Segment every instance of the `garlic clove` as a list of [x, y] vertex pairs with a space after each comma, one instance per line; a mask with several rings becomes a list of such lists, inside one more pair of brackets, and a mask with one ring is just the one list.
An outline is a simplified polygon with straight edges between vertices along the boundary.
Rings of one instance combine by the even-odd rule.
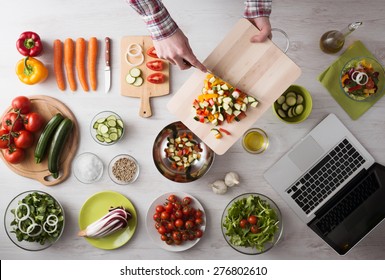
[[227, 186], [223, 180], [218, 180], [213, 183], [208, 185], [210, 187], [211, 187], [213, 192], [217, 194], [223, 194], [227, 192]]
[[240, 179], [238, 174], [235, 172], [228, 172], [225, 176], [224, 182], [228, 187], [232, 187], [239, 184], [240, 183]]

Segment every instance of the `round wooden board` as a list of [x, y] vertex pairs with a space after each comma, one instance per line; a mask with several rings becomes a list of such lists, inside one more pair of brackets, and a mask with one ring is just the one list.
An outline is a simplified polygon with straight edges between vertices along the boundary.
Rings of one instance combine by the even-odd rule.
[[[64, 116], [72, 120], [74, 125], [72, 132], [68, 139], [63, 151], [60, 164], [61, 168], [59, 178], [55, 179], [52, 177], [48, 169], [48, 162], [47, 155], [41, 163], [37, 164], [35, 163], [34, 152], [40, 133], [35, 133], [35, 139], [33, 147], [26, 150], [26, 157], [24, 161], [18, 164], [10, 164], [4, 159], [3, 150], [1, 150], [0, 155], [3, 160], [9, 168], [19, 175], [36, 180], [47, 186], [57, 185], [67, 179], [71, 171], [70, 169], [72, 160], [76, 153], [79, 141], [79, 132], [77, 120], [69, 108], [60, 101], [52, 97], [41, 95], [29, 96], [32, 103], [31, 111], [36, 112], [42, 115], [47, 123], [55, 114], [60, 113]], [[10, 106], [3, 115], [3, 116], [13, 109]]]

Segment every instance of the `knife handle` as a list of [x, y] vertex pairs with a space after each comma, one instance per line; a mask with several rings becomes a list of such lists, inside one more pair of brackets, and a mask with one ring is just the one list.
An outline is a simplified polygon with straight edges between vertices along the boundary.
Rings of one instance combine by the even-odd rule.
[[110, 39], [111, 38], [107, 37], [105, 39], [105, 60], [106, 66], [110, 66]]

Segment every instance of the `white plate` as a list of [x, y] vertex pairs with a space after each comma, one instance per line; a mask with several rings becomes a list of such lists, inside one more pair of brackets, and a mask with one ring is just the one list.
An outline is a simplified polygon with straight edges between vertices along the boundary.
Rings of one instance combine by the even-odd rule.
[[146, 225], [147, 231], [153, 242], [161, 248], [167, 250], [167, 251], [178, 252], [186, 250], [192, 247], [197, 243], [198, 243], [201, 238], [198, 238], [192, 241], [186, 241], [179, 245], [169, 245], [165, 243], [165, 242], [161, 240], [161, 236], [158, 232], [155, 227], [155, 221], [153, 220], [153, 216], [156, 211], [155, 209], [157, 205], [162, 205], [166, 202], [168, 197], [172, 194], [176, 195], [180, 200], [187, 196], [191, 197], [192, 200], [190, 205], [194, 208], [202, 210], [204, 223], [202, 224], [200, 228], [203, 232], [203, 236], [205, 235], [206, 215], [203, 207], [197, 199], [191, 195], [187, 193], [181, 192], [169, 192], [171, 193], [166, 193], [160, 196], [153, 201], [149, 208], [147, 212], [146, 221]]

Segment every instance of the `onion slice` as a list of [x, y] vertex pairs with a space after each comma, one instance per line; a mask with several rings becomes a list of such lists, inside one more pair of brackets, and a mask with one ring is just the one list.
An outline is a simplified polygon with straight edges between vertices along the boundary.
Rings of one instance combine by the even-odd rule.
[[52, 230], [47, 229], [46, 226], [47, 225], [51, 226], [51, 227], [53, 226], [48, 223], [48, 220], [43, 224], [43, 228], [46, 233], [50, 234], [56, 231], [57, 229], [57, 223], [54, 225]]
[[[23, 203], [21, 203], [16, 207], [15, 212], [15, 219], [19, 221], [23, 221], [29, 218], [30, 216], [30, 208], [27, 204]], [[23, 205], [27, 210], [27, 214], [23, 216], [20, 218], [18, 215], [19, 210]]]
[[[126, 53], [125, 57], [126, 63], [133, 67], [135, 67], [141, 65], [144, 61], [144, 57], [143, 53], [141, 53], [138, 61], [136, 62], [131, 62], [129, 58], [130, 56]], [[136, 56], [135, 58], [137, 58]]]
[[136, 57], [141, 55], [143, 51], [142, 47], [138, 44], [137, 43], [133, 43], [128, 46], [126, 54], [132, 57]]
[[[36, 223], [32, 224], [27, 228], [27, 233], [30, 237], [34, 237], [40, 235], [42, 232], [43, 231], [42, 226]], [[35, 229], [37, 226], [39, 229], [39, 231], [37, 232], [32, 234], [32, 233]]]
[[369, 79], [368, 75], [364, 72], [358, 71], [354, 71], [351, 76], [352, 80], [356, 82], [357, 84], [361, 85], [365, 85], [369, 80]]
[[46, 223], [51, 226], [53, 226], [57, 225], [59, 220], [57, 216], [53, 214], [49, 215], [46, 219]]

